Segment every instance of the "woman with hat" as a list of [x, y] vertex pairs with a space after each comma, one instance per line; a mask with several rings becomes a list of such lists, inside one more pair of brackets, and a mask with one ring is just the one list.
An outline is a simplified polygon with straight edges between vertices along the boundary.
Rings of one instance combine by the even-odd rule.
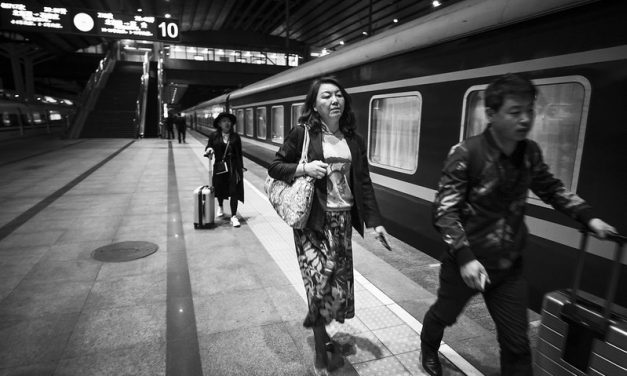
[[242, 145], [240, 136], [233, 131], [236, 123], [236, 117], [232, 114], [223, 112], [216, 117], [212, 125], [218, 130], [210, 135], [205, 150], [206, 155], [214, 154], [213, 177], [213, 183], [218, 204], [217, 216], [220, 217], [224, 215], [223, 204], [224, 199], [230, 198], [231, 217], [230, 221], [233, 227], [239, 227], [240, 223], [236, 215], [238, 205], [238, 201], [244, 202], [243, 170], [243, 164]]

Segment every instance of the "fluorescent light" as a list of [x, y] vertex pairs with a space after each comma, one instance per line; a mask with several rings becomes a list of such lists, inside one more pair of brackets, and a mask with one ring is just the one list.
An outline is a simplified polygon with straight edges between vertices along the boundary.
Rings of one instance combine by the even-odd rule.
[[394, 23], [398, 23], [400, 21], [396, 18], [394, 18], [393, 21]]
[[437, 7], [441, 5], [440, 1], [436, 0], [432, 1], [432, 3], [433, 7]]

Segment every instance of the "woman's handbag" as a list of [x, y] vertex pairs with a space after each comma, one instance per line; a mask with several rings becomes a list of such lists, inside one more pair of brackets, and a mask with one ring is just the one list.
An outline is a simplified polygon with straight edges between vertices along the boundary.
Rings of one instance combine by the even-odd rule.
[[230, 138], [227, 142], [224, 153], [223, 158], [221, 161], [215, 163], [214, 168], [214, 174], [217, 175], [228, 173], [228, 166], [225, 160], [230, 142]]
[[217, 162], [214, 166], [214, 171], [215, 175], [218, 175], [223, 174], [228, 172], [228, 166], [224, 160]]
[[[305, 227], [311, 211], [314, 193], [314, 178], [306, 175], [302, 175], [294, 179], [292, 183], [287, 183], [281, 180], [272, 179], [269, 175], [266, 179], [264, 187], [270, 202], [280, 217], [290, 226], [297, 229], [301, 229]], [[301, 156], [300, 163], [306, 163], [309, 144], [309, 132], [306, 128]]]

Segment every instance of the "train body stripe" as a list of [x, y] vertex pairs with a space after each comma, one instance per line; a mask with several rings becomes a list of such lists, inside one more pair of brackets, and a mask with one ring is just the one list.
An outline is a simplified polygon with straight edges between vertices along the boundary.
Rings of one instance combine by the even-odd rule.
[[[574, 228], [548, 221], [535, 217], [525, 216], [525, 221], [531, 234], [570, 247], [577, 249], [579, 247], [580, 235], [579, 230]], [[427, 188], [422, 186], [391, 178], [371, 172], [371, 178], [374, 183], [387, 188], [430, 202], [434, 201], [436, 190]], [[613, 243], [600, 241], [592, 237], [589, 242], [588, 252], [607, 259], [612, 260]], [[627, 253], [625, 253], [622, 262], [623, 264], [627, 264]], [[530, 202], [532, 205], [536, 202]]]

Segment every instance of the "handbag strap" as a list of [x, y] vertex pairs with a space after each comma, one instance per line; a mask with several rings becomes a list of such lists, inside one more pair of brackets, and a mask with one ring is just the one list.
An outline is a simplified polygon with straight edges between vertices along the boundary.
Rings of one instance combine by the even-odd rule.
[[229, 145], [230, 145], [230, 135], [229, 138], [227, 142], [223, 156], [222, 162], [225, 162], [226, 157]]
[[309, 146], [310, 140], [309, 132], [308, 128], [304, 125], [305, 131], [303, 145], [300, 159], [299, 164], [303, 163], [307, 163], [307, 154]]

